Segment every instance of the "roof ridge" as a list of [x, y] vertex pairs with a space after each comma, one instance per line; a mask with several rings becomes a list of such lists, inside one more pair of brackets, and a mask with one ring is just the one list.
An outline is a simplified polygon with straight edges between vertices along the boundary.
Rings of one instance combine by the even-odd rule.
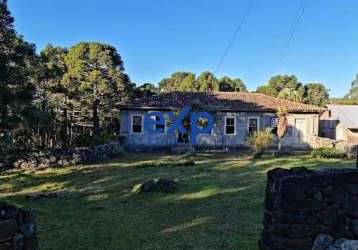
[[184, 105], [188, 105], [195, 100], [204, 105], [211, 105], [223, 109], [229, 109], [253, 111], [268, 111], [273, 112], [277, 111], [278, 107], [282, 106], [286, 107], [289, 112], [320, 112], [325, 110], [324, 108], [309, 104], [299, 102], [295, 102], [267, 95], [262, 93], [252, 92], [236, 92], [214, 91], [210, 92], [206, 91], [190, 91], [186, 92], [180, 91], [173, 91], [171, 92], [162, 92], [157, 95], [144, 97], [127, 103], [127, 105], [117, 104], [123, 107], [152, 108], [158, 107], [163, 108], [179, 108]]

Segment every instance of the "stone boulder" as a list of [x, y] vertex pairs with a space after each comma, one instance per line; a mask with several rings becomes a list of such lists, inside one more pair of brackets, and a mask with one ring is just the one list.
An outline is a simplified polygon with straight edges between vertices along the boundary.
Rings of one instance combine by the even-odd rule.
[[312, 250], [358, 250], [358, 240], [353, 240], [349, 239], [341, 238], [335, 240], [332, 236], [323, 234], [319, 234], [315, 240], [313, 245]]
[[149, 180], [141, 184], [134, 186], [133, 190], [134, 192], [147, 193], [154, 192], [158, 191], [166, 193], [169, 193], [177, 191], [178, 187], [178, 180], [176, 180], [169, 178], [158, 178], [160, 179], [155, 179]]

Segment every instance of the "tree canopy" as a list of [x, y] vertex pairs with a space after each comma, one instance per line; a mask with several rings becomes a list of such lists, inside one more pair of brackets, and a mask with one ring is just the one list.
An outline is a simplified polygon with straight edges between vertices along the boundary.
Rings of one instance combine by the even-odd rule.
[[164, 91], [170, 92], [171, 91], [210, 91], [243, 92], [247, 91], [246, 87], [242, 80], [238, 78], [231, 78], [227, 76], [222, 77], [218, 80], [213, 73], [207, 71], [203, 71], [197, 78], [194, 73], [188, 72], [176, 72], [172, 74], [169, 78], [165, 78], [159, 82], [159, 88]]
[[329, 100], [329, 95], [328, 91], [324, 85], [320, 83], [310, 83], [305, 85], [305, 91], [304, 98], [304, 102], [307, 103], [319, 106], [323, 106], [327, 104]]
[[[24, 140], [28, 141], [26, 134], [25, 127], [29, 120], [33, 108], [32, 103], [34, 96], [34, 84], [36, 77], [37, 56], [35, 52], [35, 46], [27, 42], [15, 32], [13, 25], [14, 19], [8, 9], [7, 0], [1, 0], [0, 3], [0, 87], [0, 126], [1, 142], [10, 142], [5, 145], [1, 143], [2, 150], [5, 148], [12, 147], [20, 149], [26, 144]], [[24, 136], [20, 136], [21, 132]]]
[[[107, 110], [114, 107], [115, 102], [120, 100], [129, 83], [129, 77], [123, 73], [124, 69], [122, 59], [114, 47], [106, 44], [82, 42], [70, 48], [65, 58], [65, 62], [67, 70], [63, 77], [62, 82], [68, 89], [71, 96], [79, 101], [82, 107], [92, 111], [93, 134], [98, 136], [100, 132], [99, 130], [100, 116], [105, 117]], [[101, 113], [98, 112], [101, 104], [103, 108]], [[109, 109], [105, 106], [109, 105]]]
[[315, 105], [324, 106], [328, 102], [329, 98], [328, 91], [323, 84], [319, 83], [311, 83], [304, 85], [300, 82], [299, 82], [297, 77], [293, 75], [279, 75], [271, 77], [267, 84], [268, 85], [262, 85], [257, 88], [256, 92], [280, 98], [298, 102], [302, 102]]

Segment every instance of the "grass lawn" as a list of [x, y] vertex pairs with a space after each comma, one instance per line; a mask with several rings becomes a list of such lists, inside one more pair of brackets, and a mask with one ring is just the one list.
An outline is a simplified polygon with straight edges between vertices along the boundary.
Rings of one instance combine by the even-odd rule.
[[[171, 162], [177, 162], [179, 157], [165, 154], [129, 154], [121, 158], [99, 164], [56, 169], [50, 169], [35, 171], [12, 171], [0, 173], [0, 199], [28, 208], [35, 208], [38, 213], [38, 225], [40, 249], [188, 249], [257, 249], [257, 243], [262, 226], [262, 217], [266, 175], [267, 170], [277, 167], [305, 166], [310, 168], [329, 167], [353, 167], [353, 162], [346, 160], [317, 160], [307, 156], [284, 157], [280, 158], [265, 156], [260, 160], [254, 160], [245, 155], [233, 154], [200, 154], [193, 157], [197, 164], [193, 166], [171, 166]], [[139, 194], [131, 192], [133, 186], [146, 180], [159, 177], [171, 177], [180, 179], [180, 188], [178, 192], [170, 194], [155, 193]], [[61, 190], [69, 192], [65, 197], [45, 198], [34, 201], [25, 198], [27, 194], [39, 191]]]

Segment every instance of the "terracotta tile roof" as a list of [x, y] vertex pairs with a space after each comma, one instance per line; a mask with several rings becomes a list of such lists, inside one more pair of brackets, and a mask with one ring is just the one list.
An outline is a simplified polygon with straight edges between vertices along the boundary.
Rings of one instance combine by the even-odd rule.
[[162, 93], [158, 95], [135, 100], [127, 103], [118, 103], [119, 108], [136, 109], [173, 109], [182, 108], [187, 105], [189, 106], [194, 104], [202, 106], [208, 106], [215, 109], [222, 110], [265, 112], [276, 112], [278, 107], [283, 106], [291, 113], [318, 113], [324, 111], [325, 109], [315, 106], [284, 100], [258, 93], [230, 92], [168, 92], [166, 93]]

